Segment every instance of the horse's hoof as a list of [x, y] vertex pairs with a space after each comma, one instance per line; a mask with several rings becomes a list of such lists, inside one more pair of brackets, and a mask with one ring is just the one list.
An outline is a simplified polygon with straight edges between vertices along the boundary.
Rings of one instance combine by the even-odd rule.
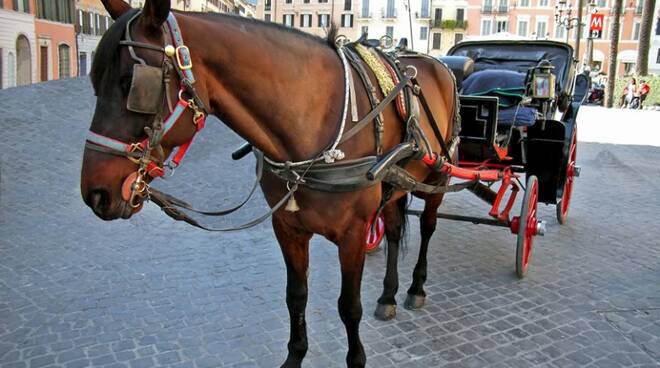
[[374, 316], [379, 320], [383, 321], [387, 321], [393, 319], [396, 315], [396, 305], [390, 304], [381, 304], [379, 303], [374, 313]]
[[404, 304], [404, 307], [409, 310], [417, 310], [422, 308], [425, 304], [425, 296], [407, 294], [407, 297]]

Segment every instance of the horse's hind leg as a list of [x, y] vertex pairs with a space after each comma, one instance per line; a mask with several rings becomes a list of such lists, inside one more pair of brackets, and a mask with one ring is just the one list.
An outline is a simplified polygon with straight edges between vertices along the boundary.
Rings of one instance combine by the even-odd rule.
[[405, 207], [408, 196], [404, 196], [396, 201], [388, 204], [383, 208], [383, 212], [385, 221], [385, 227], [387, 243], [387, 260], [385, 277], [383, 281], [383, 290], [382, 294], [379, 298], [377, 307], [374, 313], [375, 317], [380, 320], [392, 320], [396, 315], [396, 301], [395, 299], [399, 284], [398, 277], [398, 263], [399, 249], [405, 217]]
[[290, 337], [288, 345], [288, 356], [282, 367], [300, 367], [308, 348], [308, 343], [306, 330], [305, 311], [308, 295], [308, 288], [307, 283], [309, 256], [309, 240], [313, 234], [299, 231], [289, 226], [278, 216], [273, 216], [273, 227], [282, 251], [287, 270], [286, 301], [290, 317]]
[[350, 230], [339, 240], [338, 245], [342, 279], [341, 292], [338, 302], [338, 308], [341, 319], [345, 326], [348, 340], [348, 352], [346, 358], [347, 366], [359, 368], [365, 366], [366, 362], [366, 356], [359, 335], [359, 326], [362, 314], [362, 307], [360, 297], [361, 282], [365, 259], [364, 232], [366, 221], [356, 221]]
[[437, 218], [437, 210], [443, 199], [443, 194], [430, 195], [425, 197], [425, 206], [420, 219], [420, 226], [421, 240], [419, 256], [418, 260], [413, 272], [413, 278], [412, 283], [407, 293], [408, 294], [405, 302], [404, 307], [408, 309], [420, 309], [425, 303], [426, 294], [423, 287], [427, 277], [427, 252], [430, 239], [436, 228]]

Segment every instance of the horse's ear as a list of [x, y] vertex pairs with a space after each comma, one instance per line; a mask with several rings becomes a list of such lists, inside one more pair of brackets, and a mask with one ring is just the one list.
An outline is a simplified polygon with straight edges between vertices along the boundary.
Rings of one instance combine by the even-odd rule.
[[143, 7], [142, 13], [144, 17], [148, 24], [156, 28], [160, 28], [165, 21], [166, 21], [171, 9], [171, 0], [146, 0]]
[[123, 0], [101, 0], [105, 8], [108, 12], [112, 19], [115, 20], [122, 16], [122, 15], [133, 8]]

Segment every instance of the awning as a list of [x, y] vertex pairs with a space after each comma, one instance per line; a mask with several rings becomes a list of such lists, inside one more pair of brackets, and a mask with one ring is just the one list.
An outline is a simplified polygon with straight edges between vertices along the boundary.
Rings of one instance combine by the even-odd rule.
[[633, 62], [633, 63], [637, 61], [637, 51], [635, 50], [627, 50], [619, 52], [617, 59], [622, 62]]
[[603, 52], [599, 50], [595, 49], [594, 48], [593, 53], [592, 60], [594, 61], [603, 62], [605, 57]]

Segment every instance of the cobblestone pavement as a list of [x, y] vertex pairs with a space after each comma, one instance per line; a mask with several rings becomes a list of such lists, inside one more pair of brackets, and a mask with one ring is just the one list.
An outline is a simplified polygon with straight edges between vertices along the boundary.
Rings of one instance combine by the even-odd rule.
[[[84, 137], [95, 101], [87, 80], [68, 80], [0, 91], [0, 367], [62, 367], [275, 367], [285, 358], [288, 322], [284, 299], [284, 264], [269, 225], [231, 234], [209, 234], [171, 221], [150, 205], [129, 221], [102, 222], [82, 203], [79, 192], [79, 170]], [[568, 226], [559, 226], [554, 218], [554, 206], [540, 206], [540, 215], [550, 223], [545, 238], [538, 238], [529, 276], [521, 281], [514, 276], [515, 238], [505, 229], [442, 221], [431, 242], [427, 306], [419, 312], [400, 308], [395, 320], [381, 323], [372, 317], [384, 272], [384, 252], [368, 256], [364, 279], [362, 336], [371, 367], [574, 367], [660, 366], [660, 245], [659, 148], [581, 143], [578, 157], [584, 173], [577, 182]], [[245, 193], [254, 174], [251, 158], [235, 164], [228, 154], [241, 140], [212, 120], [175, 176], [158, 185], [199, 204], [220, 208]], [[342, 367], [346, 347], [344, 330], [336, 311], [339, 277], [335, 247], [323, 239], [313, 238], [308, 314], [310, 349], [304, 367]], [[467, 192], [448, 196], [443, 211], [485, 216], [487, 208]], [[401, 263], [401, 290], [407, 290], [418, 247], [418, 221], [411, 216], [408, 253]], [[234, 219], [235, 223], [261, 213], [266, 206], [260, 197]]]

